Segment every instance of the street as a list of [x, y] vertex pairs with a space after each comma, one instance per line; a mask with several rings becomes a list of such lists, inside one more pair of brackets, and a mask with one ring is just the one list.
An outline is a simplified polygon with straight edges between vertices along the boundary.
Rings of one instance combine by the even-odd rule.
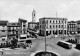
[[[21, 49], [8, 50], [4, 50], [3, 53], [3, 55], [1, 56], [31, 56], [32, 54], [37, 52], [38, 51], [44, 51], [45, 49], [45, 41], [44, 40], [46, 39], [35, 39], [31, 41], [33, 42], [33, 44], [31, 48], [23, 49], [19, 48]], [[51, 52], [55, 53], [60, 56], [79, 56], [80, 54], [80, 50], [78, 50], [73, 47], [73, 48], [69, 50], [70, 49], [66, 49], [57, 45], [58, 40], [62, 39], [60, 38], [50, 38], [52, 39], [48, 39], [46, 40], [47, 46], [46, 44], [47, 48], [47, 51], [53, 51]], [[1, 55], [1, 51], [0, 53]]]

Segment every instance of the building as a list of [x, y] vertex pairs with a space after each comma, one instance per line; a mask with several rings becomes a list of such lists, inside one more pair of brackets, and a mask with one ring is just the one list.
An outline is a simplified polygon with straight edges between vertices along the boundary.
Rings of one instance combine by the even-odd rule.
[[79, 43], [80, 45], [80, 35], [78, 34], [75, 35], [75, 39], [78, 45]]
[[20, 25], [20, 33], [23, 34], [27, 34], [27, 20], [21, 19], [19, 18], [18, 22]]
[[80, 34], [80, 21], [76, 21], [77, 25], [77, 34]]
[[[50, 18], [45, 17], [44, 18], [40, 18], [39, 21], [39, 31], [40, 35], [43, 35], [44, 37], [45, 33], [46, 33], [46, 37], [47, 36], [51, 35], [49, 36], [53, 35], [51, 36], [56, 35], [63, 35], [61, 34], [67, 35], [67, 19], [65, 18], [52, 18], [48, 17]], [[46, 32], [45, 32], [45, 31], [46, 31]]]
[[35, 29], [37, 25], [37, 23], [35, 22], [28, 22], [28, 29], [35, 30]]
[[16, 22], [12, 23], [8, 23], [7, 28], [8, 26], [8, 39], [11, 39], [13, 37], [18, 38], [18, 37], [20, 34], [20, 24]]
[[32, 17], [32, 22], [36, 22], [36, 12], [33, 8]]
[[39, 30], [39, 22], [37, 22], [37, 27], [36, 25], [35, 29]]
[[68, 34], [72, 34], [70, 35], [75, 34], [77, 33], [77, 23], [75, 21], [72, 21], [68, 22]]
[[0, 20], [0, 37], [5, 36], [7, 36], [7, 27], [8, 21], [4, 21]]

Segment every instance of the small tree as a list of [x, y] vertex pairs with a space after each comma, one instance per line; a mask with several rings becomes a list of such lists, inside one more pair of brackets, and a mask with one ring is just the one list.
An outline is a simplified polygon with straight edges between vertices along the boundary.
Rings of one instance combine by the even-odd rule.
[[17, 39], [13, 37], [13, 39], [11, 41], [12, 45], [12, 49], [13, 49], [18, 46], [17, 45], [18, 40]]

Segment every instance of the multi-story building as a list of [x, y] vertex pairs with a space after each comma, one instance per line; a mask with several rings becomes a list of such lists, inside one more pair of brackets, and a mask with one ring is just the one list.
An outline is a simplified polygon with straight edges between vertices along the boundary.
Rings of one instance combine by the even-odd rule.
[[7, 27], [8, 21], [4, 21], [0, 20], [0, 37], [3, 36], [7, 36]]
[[[46, 36], [49, 36], [49, 35], [61, 35], [64, 34], [64, 35], [67, 35], [67, 19], [66, 18], [47, 18], [47, 17], [41, 18], [39, 19], [39, 33], [40, 33], [40, 35], [45, 35], [45, 33], [46, 33]], [[46, 32], [45, 32], [46, 31]]]
[[35, 22], [29, 22], [28, 25], [28, 29], [34, 30], [37, 25], [37, 23]]
[[77, 33], [77, 23], [75, 21], [72, 21], [68, 22], [68, 34], [72, 34], [70, 35], [75, 34]]
[[37, 22], [37, 26], [35, 27], [38, 31], [39, 29], [39, 22]]
[[77, 34], [80, 34], [80, 21], [76, 21], [77, 25]]
[[14, 23], [8, 23], [7, 28], [8, 26], [8, 39], [11, 39], [13, 37], [18, 38], [18, 37], [20, 33], [19, 30], [20, 32], [20, 24], [16, 22]]
[[27, 20], [21, 19], [19, 18], [18, 22], [20, 25], [20, 33], [22, 34], [26, 34], [27, 32]]

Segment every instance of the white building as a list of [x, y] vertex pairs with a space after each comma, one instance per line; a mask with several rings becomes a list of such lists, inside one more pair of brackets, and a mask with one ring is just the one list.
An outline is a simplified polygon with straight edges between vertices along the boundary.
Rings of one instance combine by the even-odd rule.
[[26, 34], [27, 33], [27, 29], [28, 25], [26, 24], [28, 24], [27, 20], [25, 20], [20, 18], [19, 17], [18, 22], [20, 25], [20, 29], [21, 33], [20, 31], [21, 34]]
[[7, 34], [7, 27], [8, 21], [4, 21], [0, 20], [0, 38], [2, 36], [6, 36]]
[[37, 25], [37, 23], [35, 22], [29, 22], [28, 24], [28, 28], [31, 29], [35, 29], [35, 28]]
[[[40, 18], [39, 21], [39, 30], [40, 34], [44, 36], [45, 34], [45, 29], [46, 31], [46, 36], [47, 36], [51, 35], [49, 36], [53, 35], [51, 36], [56, 35], [62, 35], [64, 32], [64, 35], [67, 35], [67, 19], [65, 18], [52, 18], [48, 17], [50, 18], [43, 17], [45, 18]], [[46, 21], [46, 25], [45, 23]], [[46, 26], [46, 27], [45, 28], [45, 26]]]

